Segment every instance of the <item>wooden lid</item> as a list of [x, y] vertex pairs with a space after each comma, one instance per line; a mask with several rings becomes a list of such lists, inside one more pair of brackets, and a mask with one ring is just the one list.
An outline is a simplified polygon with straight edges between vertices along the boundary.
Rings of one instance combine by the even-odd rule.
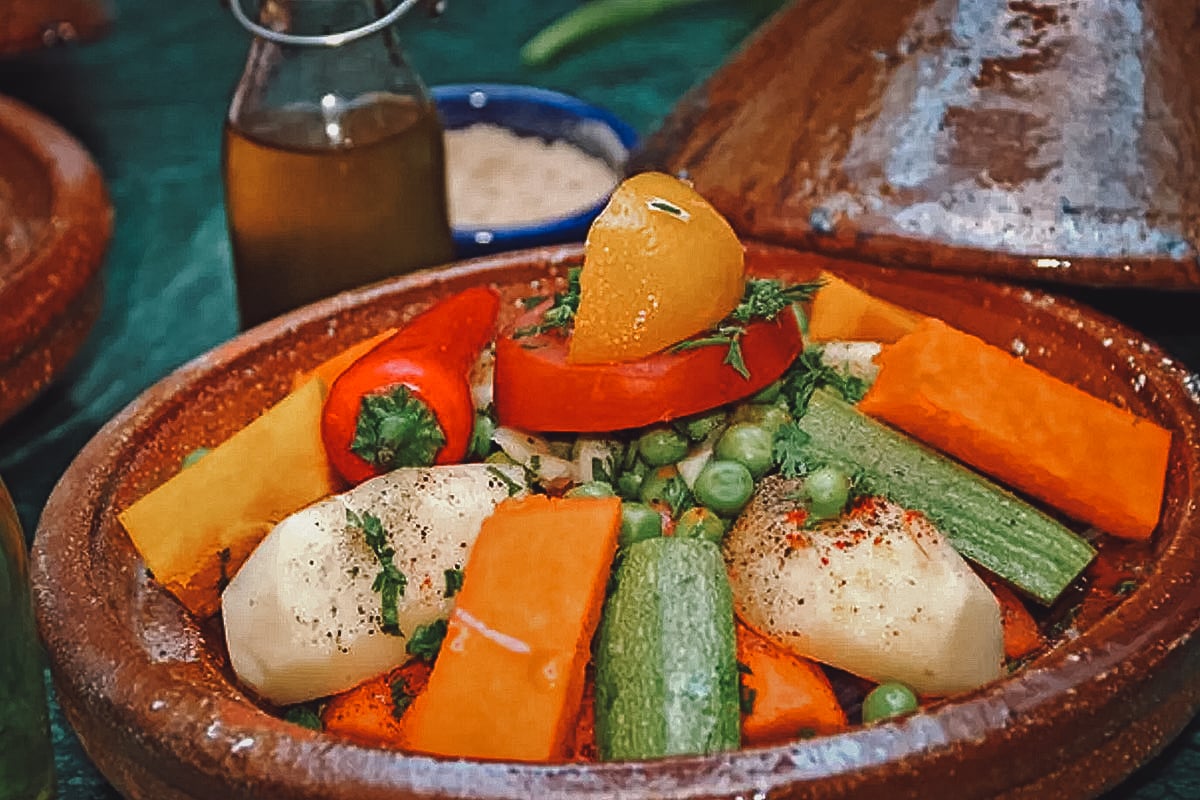
[[633, 168], [686, 173], [746, 237], [901, 266], [1094, 285], [1200, 288], [1200, 76], [1190, 55], [1196, 5], [1162, 0], [1057, 6], [1025, 2], [973, 4], [932, 0], [805, 0], [782, 10], [709, 80], [685, 97], [635, 158]]

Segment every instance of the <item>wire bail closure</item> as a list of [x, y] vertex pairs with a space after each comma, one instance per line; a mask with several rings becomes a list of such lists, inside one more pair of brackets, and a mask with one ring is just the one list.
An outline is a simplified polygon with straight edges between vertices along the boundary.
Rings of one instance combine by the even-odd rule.
[[336, 47], [370, 36], [392, 25], [422, 0], [402, 0], [386, 14], [370, 23], [351, 30], [332, 34], [316, 35], [300, 35], [272, 30], [254, 21], [247, 15], [242, 7], [243, 0], [231, 0], [230, 7], [233, 15], [242, 26], [257, 37], [282, 45]]

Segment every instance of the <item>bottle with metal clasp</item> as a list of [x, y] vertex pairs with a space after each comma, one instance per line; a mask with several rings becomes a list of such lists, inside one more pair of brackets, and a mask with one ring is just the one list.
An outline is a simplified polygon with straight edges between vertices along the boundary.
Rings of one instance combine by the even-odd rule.
[[232, 247], [241, 325], [246, 328], [290, 309], [343, 290], [449, 260], [454, 255], [447, 209], [442, 128], [433, 102], [417, 74], [407, 64], [399, 48], [394, 23], [420, 0], [401, 0], [389, 10], [378, 0], [263, 0], [257, 22], [251, 20], [236, 0], [230, 4], [236, 18], [255, 35], [225, 123], [223, 161], [226, 213]]

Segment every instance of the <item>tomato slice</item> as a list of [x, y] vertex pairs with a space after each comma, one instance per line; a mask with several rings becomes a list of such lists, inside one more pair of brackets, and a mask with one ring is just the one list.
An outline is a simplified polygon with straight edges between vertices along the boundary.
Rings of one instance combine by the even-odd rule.
[[494, 379], [494, 404], [500, 424], [529, 431], [556, 432], [603, 432], [639, 427], [690, 415], [750, 396], [778, 379], [800, 353], [803, 347], [798, 321], [790, 308], [771, 321], [750, 322], [741, 339], [742, 357], [751, 377], [746, 378], [724, 361], [728, 347], [715, 345], [675, 352], [663, 351], [635, 361], [594, 364], [568, 364], [568, 339], [554, 332], [514, 339], [512, 331], [539, 323], [541, 308], [521, 318], [497, 340]]

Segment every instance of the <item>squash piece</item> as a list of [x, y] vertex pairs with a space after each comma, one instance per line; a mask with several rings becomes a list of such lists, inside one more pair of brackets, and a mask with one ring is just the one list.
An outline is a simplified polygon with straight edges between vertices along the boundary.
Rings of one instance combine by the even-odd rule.
[[449, 620], [446, 636], [426, 689], [402, 717], [402, 740], [407, 749], [446, 756], [539, 762], [567, 758], [573, 746], [593, 633], [598, 623], [622, 515], [618, 498], [555, 498], [531, 496], [507, 500], [485, 521], [468, 560], [463, 583]]
[[295, 374], [293, 381], [293, 389], [298, 389], [306, 383], [315, 378], [319, 378], [326, 387], [332, 386], [334, 381], [352, 364], [376, 346], [395, 334], [398, 329], [394, 328], [390, 328], [353, 344], [321, 363], [310, 371]]
[[312, 381], [286, 397], [191, 466], [183, 470], [120, 513], [119, 518], [154, 577], [200, 619], [216, 612], [224, 585], [276, 523], [297, 510], [337, 490], [337, 484], [329, 466], [321, 439], [319, 422], [326, 388], [320, 381]]
[[588, 233], [581, 277], [580, 300], [568, 357], [571, 363], [599, 363], [635, 360], [664, 349], [714, 325], [731, 312], [742, 299], [744, 288], [744, 256], [741, 244], [726, 220], [685, 182], [661, 173], [642, 173], [620, 184]]
[[858, 340], [891, 343], [912, 331], [926, 316], [875, 297], [830, 273], [824, 272], [820, 277], [822, 286], [813, 301], [809, 322], [808, 338], [814, 342], [842, 340]]
[[880, 373], [859, 405], [861, 411], [883, 421], [1005, 483], [1109, 534], [1129, 539], [1147, 540], [1157, 525], [1163, 498], [1171, 440], [1170, 431], [1045, 373], [1005, 351], [931, 317], [910, 334], [884, 350], [878, 358]]
[[780, 743], [794, 740], [805, 735], [830, 734], [845, 730], [848, 724], [847, 717], [827, 676], [820, 666], [808, 659], [795, 655], [738, 621], [736, 628], [737, 653], [743, 698], [742, 743], [746, 745]]

